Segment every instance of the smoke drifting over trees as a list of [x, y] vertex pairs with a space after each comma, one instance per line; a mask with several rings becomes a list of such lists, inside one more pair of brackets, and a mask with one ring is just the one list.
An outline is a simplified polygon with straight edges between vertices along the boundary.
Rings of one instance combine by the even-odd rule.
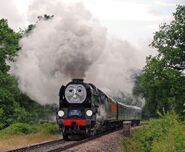
[[81, 3], [70, 5], [63, 4], [60, 2], [55, 2], [42, 0], [33, 2], [30, 8], [31, 8], [30, 15], [34, 17], [47, 13], [55, 16], [52, 19], [39, 21], [31, 32], [23, 37], [20, 42], [21, 49], [16, 57], [16, 61], [11, 67], [11, 71], [18, 79], [20, 89], [34, 100], [35, 100], [42, 104], [49, 103], [53, 103], [58, 101], [58, 91], [62, 83], [65, 84], [73, 78], [84, 78], [86, 82], [94, 83], [108, 94], [113, 95], [119, 95], [120, 92], [131, 93], [133, 85], [133, 82], [131, 76], [133, 73], [144, 65], [145, 54], [141, 54], [139, 50], [135, 49], [132, 45], [127, 42], [114, 39], [109, 36], [105, 27], [101, 26], [99, 22], [91, 16], [90, 12], [85, 9]]

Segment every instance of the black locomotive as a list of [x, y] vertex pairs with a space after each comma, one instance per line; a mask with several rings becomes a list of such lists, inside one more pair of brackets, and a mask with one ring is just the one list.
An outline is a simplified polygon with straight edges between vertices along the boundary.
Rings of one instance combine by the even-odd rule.
[[84, 83], [82, 79], [74, 79], [66, 85], [61, 87], [59, 93], [59, 108], [56, 116], [57, 122], [63, 134], [63, 138], [66, 139], [75, 135], [79, 135], [90, 136], [107, 129], [110, 128], [120, 127], [124, 121], [131, 121], [133, 125], [139, 125], [141, 118], [141, 108], [133, 106], [129, 106], [119, 102], [115, 101], [109, 97], [99, 89], [94, 86], [93, 84], [89, 83]]

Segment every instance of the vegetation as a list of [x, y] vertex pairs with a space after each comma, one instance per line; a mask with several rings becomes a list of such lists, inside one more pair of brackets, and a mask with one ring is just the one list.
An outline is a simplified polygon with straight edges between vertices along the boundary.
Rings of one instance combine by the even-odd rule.
[[[149, 120], [149, 125], [133, 133], [133, 137], [130, 139], [124, 139], [122, 142], [125, 151], [134, 152], [172, 152], [176, 151], [179, 152], [185, 150], [185, 125], [182, 121], [185, 116], [185, 47], [185, 6], [180, 6], [179, 4], [174, 15], [174, 20], [169, 24], [162, 24], [159, 30], [155, 34], [151, 46], [157, 49], [158, 53], [155, 57], [149, 56], [147, 59], [147, 63], [142, 72], [136, 77], [135, 86], [133, 92], [135, 96], [145, 97], [146, 103], [144, 110], [144, 116], [149, 117], [159, 117], [158, 113], [167, 113], [164, 115], [160, 115], [160, 119], [153, 119]], [[55, 105], [48, 105], [42, 106], [37, 103], [24, 94], [19, 90], [17, 80], [8, 73], [10, 68], [6, 63], [7, 59], [13, 61], [13, 58], [20, 49], [18, 43], [22, 34], [26, 34], [33, 30], [35, 26], [34, 24], [29, 26], [27, 30], [20, 32], [22, 33], [16, 32], [9, 28], [7, 20], [3, 19], [0, 19], [0, 136], [5, 138], [14, 135], [28, 134], [40, 132], [48, 134], [55, 134], [58, 129], [56, 124], [46, 123], [40, 124], [41, 120], [48, 120], [50, 115], [55, 111]], [[41, 16], [37, 19], [42, 20], [51, 19], [53, 16], [44, 15], [44, 17]], [[173, 110], [178, 114], [167, 112]], [[127, 97], [128, 103], [131, 100]]]
[[178, 6], [174, 14], [174, 20], [169, 24], [161, 24], [159, 31], [155, 33], [153, 43], [152, 41], [151, 46], [157, 49], [158, 53], [155, 57], [149, 56], [147, 59], [147, 64], [144, 68], [141, 74], [137, 76], [134, 91], [134, 95], [144, 97], [146, 101], [146, 105], [144, 109], [144, 116], [150, 117], [153, 116], [157, 116], [157, 111], [161, 112], [166, 111], [175, 110], [179, 115], [184, 116], [184, 108], [183, 104], [185, 103], [185, 60], [185, 6]]
[[15, 149], [19, 147], [24, 147], [28, 145], [37, 144], [35, 143], [40, 143], [47, 140], [47, 141], [51, 141], [59, 138], [59, 136], [54, 134], [47, 134], [39, 132], [37, 133], [25, 134], [21, 134], [11, 135], [11, 138], [10, 136], [6, 136], [6, 138], [0, 138], [0, 151], [9, 151], [13, 149]]
[[[13, 60], [13, 58], [16, 54], [19, 49], [18, 43], [20, 38], [21, 38], [21, 34], [19, 33], [14, 32], [11, 28], [9, 28], [7, 20], [3, 19], [0, 19], [0, 130], [14, 124], [13, 127], [16, 127], [17, 123], [37, 123], [41, 120], [48, 120], [50, 115], [54, 113], [55, 111], [55, 105], [48, 105], [42, 106], [37, 103], [24, 94], [19, 90], [17, 80], [12, 76], [8, 73], [10, 67], [6, 63], [7, 60]], [[28, 127], [28, 131], [29, 130], [29, 126], [24, 127]]]
[[[174, 20], [169, 24], [161, 24], [159, 31], [155, 33], [153, 43], [152, 41], [151, 46], [157, 49], [158, 53], [155, 57], [149, 56], [147, 59], [147, 64], [144, 68], [141, 74], [136, 77], [135, 86], [133, 91], [135, 96], [141, 96], [145, 98], [146, 104], [144, 110], [144, 116], [149, 118], [153, 117], [157, 117], [160, 119], [150, 119], [148, 125], [132, 133], [132, 138], [128, 139], [124, 139], [122, 142], [123, 147], [123, 151], [130, 152], [183, 152], [185, 149], [185, 125], [184, 121], [185, 115], [185, 60], [185, 6], [181, 6], [179, 5], [176, 10], [174, 14]], [[162, 116], [161, 113], [166, 113]], [[168, 112], [170, 111], [176, 111], [174, 112]]]
[[39, 131], [39, 133], [50, 134], [54, 134], [58, 133], [58, 127], [56, 123], [50, 123], [36, 124], [32, 124], [32, 125], [24, 123], [15, 123], [6, 128], [2, 130], [1, 130], [0, 134], [1, 138], [7, 138], [13, 135], [18, 135], [38, 133]]
[[152, 119], [150, 120], [148, 125], [143, 127], [143, 128], [136, 131], [132, 133], [132, 138], [128, 139], [123, 139], [122, 143], [123, 147], [123, 151], [128, 152], [182, 152], [185, 148], [185, 124], [179, 121], [178, 115], [177, 115], [173, 112], [164, 115], [160, 115], [160, 119]]

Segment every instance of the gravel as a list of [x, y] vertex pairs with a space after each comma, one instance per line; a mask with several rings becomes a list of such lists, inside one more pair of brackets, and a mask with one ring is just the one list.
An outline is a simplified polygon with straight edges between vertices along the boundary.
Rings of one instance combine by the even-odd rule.
[[123, 137], [122, 132], [123, 131], [116, 131], [118, 132], [111, 133], [107, 135], [105, 135], [96, 139], [83, 144], [69, 149], [65, 151], [67, 152], [101, 152], [120, 151], [121, 148], [119, 142], [122, 137]]

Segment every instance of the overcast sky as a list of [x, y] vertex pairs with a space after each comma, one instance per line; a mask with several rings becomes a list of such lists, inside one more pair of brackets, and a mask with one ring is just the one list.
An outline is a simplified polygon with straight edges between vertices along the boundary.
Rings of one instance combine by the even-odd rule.
[[[165, 22], [169, 23], [172, 18], [172, 13], [175, 12], [175, 9], [178, 4], [185, 4], [185, 0], [155, 0], [151, 1], [145, 0], [65, 0], [66, 3], [82, 2], [86, 8], [86, 9], [90, 11], [94, 17], [98, 19], [102, 25], [106, 27], [108, 32], [110, 35], [123, 40], [127, 40], [137, 47], [141, 47], [141, 43], [143, 48], [146, 44], [146, 46], [151, 42], [154, 31], [158, 30], [159, 24]], [[30, 5], [35, 1], [33, 0], [0, 0], [0, 18], [7, 18], [10, 26], [16, 30], [20, 28], [24, 28], [32, 22], [33, 16], [30, 16], [31, 9]], [[39, 7], [38, 10], [39, 13]]]

